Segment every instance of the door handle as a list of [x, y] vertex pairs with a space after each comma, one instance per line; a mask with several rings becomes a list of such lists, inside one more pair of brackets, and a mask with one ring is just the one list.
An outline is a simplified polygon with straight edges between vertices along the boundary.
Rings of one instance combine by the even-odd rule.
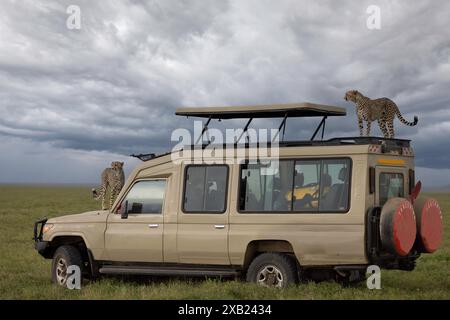
[[159, 224], [148, 224], [148, 227], [151, 228], [158, 228], [159, 226]]
[[225, 227], [225, 225], [214, 225], [214, 228], [217, 229], [224, 229]]

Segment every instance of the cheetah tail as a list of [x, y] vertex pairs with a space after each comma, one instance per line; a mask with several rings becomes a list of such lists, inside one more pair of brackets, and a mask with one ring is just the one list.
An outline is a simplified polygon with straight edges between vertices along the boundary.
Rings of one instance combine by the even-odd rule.
[[403, 118], [403, 117], [398, 109], [397, 110], [396, 114], [399, 120], [404, 124], [409, 126], [413, 126], [417, 125], [418, 121], [418, 117], [416, 116], [414, 116], [414, 120], [413, 122], [409, 122]]

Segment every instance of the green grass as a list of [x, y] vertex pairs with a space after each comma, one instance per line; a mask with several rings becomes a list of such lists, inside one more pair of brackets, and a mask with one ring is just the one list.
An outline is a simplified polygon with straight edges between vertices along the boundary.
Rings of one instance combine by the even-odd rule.
[[78, 213], [98, 208], [98, 204], [91, 199], [89, 189], [85, 187], [39, 186], [0, 186], [0, 215], [1, 219], [0, 246], [0, 299], [450, 299], [450, 194], [432, 194], [438, 200], [444, 212], [445, 232], [445, 240], [441, 249], [430, 255], [423, 255], [418, 261], [416, 269], [411, 272], [382, 270], [382, 290], [368, 290], [364, 283], [355, 287], [345, 288], [335, 282], [310, 283], [302, 284], [283, 290], [261, 288], [251, 284], [228, 280], [191, 280], [168, 278], [160, 278], [126, 279], [114, 277], [103, 278], [98, 281], [84, 283], [81, 290], [69, 290], [52, 285], [50, 279], [50, 260], [43, 259], [33, 248], [32, 231], [34, 221], [43, 216], [53, 217], [64, 214]]

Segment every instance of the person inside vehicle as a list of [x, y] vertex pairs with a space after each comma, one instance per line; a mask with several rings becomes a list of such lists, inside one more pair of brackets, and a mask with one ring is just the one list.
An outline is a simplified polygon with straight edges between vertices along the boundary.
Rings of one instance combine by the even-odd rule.
[[313, 183], [303, 186], [304, 181], [304, 177], [303, 173], [297, 173], [296, 175], [298, 178], [298, 183], [296, 178], [294, 193], [294, 211], [302, 211], [310, 209], [318, 209], [319, 196], [322, 191], [322, 196], [326, 195], [330, 190], [332, 180], [331, 176], [327, 173], [323, 173], [321, 176], [320, 182]]

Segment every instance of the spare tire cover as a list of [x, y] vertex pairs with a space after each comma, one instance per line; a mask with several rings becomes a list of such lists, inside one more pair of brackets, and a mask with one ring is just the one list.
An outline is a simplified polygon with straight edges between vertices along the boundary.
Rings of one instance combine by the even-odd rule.
[[380, 224], [380, 233], [382, 245], [384, 249], [393, 254], [404, 256], [408, 254], [412, 248], [416, 239], [416, 220], [413, 206], [409, 201], [403, 198], [391, 198], [386, 202], [381, 211]]
[[438, 203], [435, 199], [429, 198], [418, 198], [414, 203], [414, 209], [416, 214], [417, 230], [416, 242], [418, 249], [422, 252], [431, 253], [437, 250], [442, 243], [443, 233], [443, 222], [442, 213]]

